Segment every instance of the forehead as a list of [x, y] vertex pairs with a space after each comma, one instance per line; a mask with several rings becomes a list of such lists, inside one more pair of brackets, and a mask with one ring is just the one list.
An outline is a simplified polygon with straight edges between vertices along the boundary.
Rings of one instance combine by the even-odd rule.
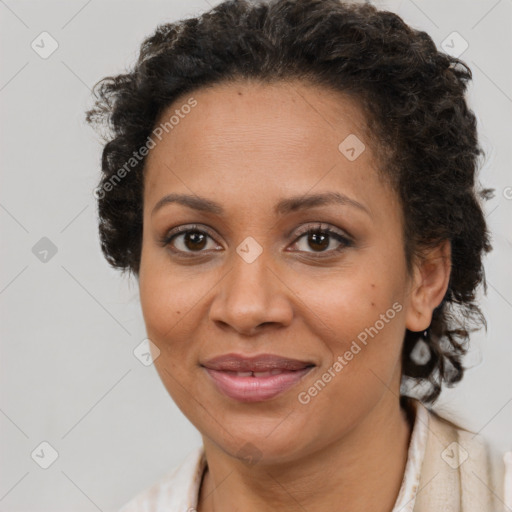
[[[347, 135], [347, 130], [351, 133], [358, 133], [365, 139], [366, 120], [357, 102], [347, 95], [322, 87], [295, 80], [286, 82], [277, 82], [270, 84], [252, 81], [217, 84], [183, 95], [166, 108], [156, 124], [162, 126], [173, 117], [173, 126], [168, 130], [173, 132], [173, 141], [168, 137], [162, 147], [168, 143], [188, 147], [200, 138], [202, 146], [195, 149], [207, 149], [208, 145], [218, 146], [222, 139], [232, 142], [242, 141], [244, 135], [249, 137], [253, 134], [252, 146], [257, 145], [261, 141], [267, 144], [314, 142], [328, 138], [335, 141]], [[188, 108], [192, 97], [196, 106]], [[276, 132], [282, 136], [275, 140]]]
[[[368, 180], [376, 178], [376, 162], [367, 130], [365, 117], [357, 102], [345, 95], [325, 88], [296, 81], [269, 84], [243, 81], [199, 89], [178, 99], [164, 111], [156, 126], [168, 125], [146, 159], [145, 200], [155, 203], [163, 193], [176, 188], [187, 192], [224, 194], [244, 192], [246, 198], [272, 191], [304, 193], [322, 180], [324, 187], [337, 186], [353, 192], [368, 187]], [[344, 152], [351, 145], [360, 155], [350, 160]]]

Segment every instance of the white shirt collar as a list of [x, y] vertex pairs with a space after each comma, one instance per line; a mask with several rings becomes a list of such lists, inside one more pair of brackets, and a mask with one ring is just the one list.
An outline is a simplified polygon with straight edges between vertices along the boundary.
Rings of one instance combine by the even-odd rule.
[[411, 512], [413, 511], [420, 480], [421, 469], [426, 447], [429, 425], [429, 412], [419, 401], [409, 398], [408, 402], [415, 412], [414, 423], [409, 446], [407, 460], [403, 478], [400, 490], [392, 512]]

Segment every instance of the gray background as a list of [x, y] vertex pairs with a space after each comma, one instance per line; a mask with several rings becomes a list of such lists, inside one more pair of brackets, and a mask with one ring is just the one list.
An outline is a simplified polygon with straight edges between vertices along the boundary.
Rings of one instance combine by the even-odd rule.
[[[199, 13], [219, 2], [201, 0], [177, 1], [26, 1], [0, 0], [0, 86], [1, 166], [0, 213], [1, 232], [0, 299], [1, 314], [0, 419], [1, 438], [0, 475], [0, 511], [112, 511], [171, 469], [200, 441], [200, 437], [169, 397], [152, 366], [144, 366], [132, 353], [145, 337], [136, 282], [109, 268], [100, 251], [97, 236], [94, 190], [99, 175], [100, 139], [84, 122], [84, 112], [91, 104], [90, 87], [103, 76], [123, 72], [136, 58], [140, 42], [160, 23]], [[435, 410], [482, 434], [501, 450], [512, 450], [512, 355], [510, 333], [512, 310], [512, 240], [511, 236], [512, 204], [511, 138], [512, 118], [512, 1], [400, 1], [374, 3], [399, 13], [413, 27], [428, 31], [438, 46], [455, 30], [470, 44], [461, 56], [475, 72], [468, 98], [477, 115], [482, 145], [488, 154], [480, 176], [484, 185], [496, 188], [496, 197], [486, 204], [487, 218], [493, 235], [494, 251], [485, 261], [489, 288], [483, 304], [489, 324], [488, 332], [474, 336], [469, 361], [472, 367], [458, 387], [444, 392]], [[60, 46], [45, 60], [30, 47], [45, 30]], [[51, 451], [39, 445], [46, 440], [59, 454], [48, 470], [38, 466]], [[52, 241], [58, 252], [45, 252], [45, 237]]]

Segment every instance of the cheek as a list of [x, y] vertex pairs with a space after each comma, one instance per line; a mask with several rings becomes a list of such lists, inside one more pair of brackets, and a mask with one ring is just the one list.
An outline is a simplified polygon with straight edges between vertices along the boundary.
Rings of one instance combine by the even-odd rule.
[[152, 263], [148, 257], [145, 261], [141, 261], [141, 270], [139, 278], [139, 285], [141, 305], [148, 338], [158, 347], [159, 353], [154, 361], [154, 365], [167, 391], [181, 410], [188, 411], [191, 406], [190, 394], [193, 388], [195, 375], [192, 370], [194, 364], [193, 353], [190, 349], [190, 322], [196, 323], [196, 317], [201, 294], [196, 285], [191, 285], [191, 281], [180, 278], [177, 274], [170, 271], [169, 265], [161, 266]]
[[190, 274], [178, 271], [171, 265], [167, 253], [159, 248], [153, 248], [149, 242], [143, 242], [139, 279], [139, 289], [142, 311], [149, 338], [153, 336], [156, 342], [166, 344], [168, 340], [179, 336], [180, 329], [183, 329], [183, 319], [192, 313], [201, 296], [201, 283]]
[[[339, 357], [343, 358], [343, 370], [337, 374], [336, 382], [331, 388], [333, 401], [340, 399], [335, 389], [341, 392], [350, 388], [354, 399], [359, 396], [355, 389], [366, 389], [371, 396], [371, 388], [377, 394], [383, 386], [379, 379], [389, 382], [395, 372], [400, 359], [402, 343], [405, 327], [403, 296], [404, 290], [404, 283], [400, 272], [393, 273], [392, 268], [383, 273], [378, 265], [364, 265], [360, 271], [353, 267], [345, 272], [335, 274], [324, 280], [315, 280], [316, 286], [311, 287], [311, 278], [307, 287], [308, 293], [300, 294], [305, 306], [302, 314], [309, 318], [311, 329], [315, 329], [319, 338], [330, 355], [325, 362], [326, 368], [332, 365]], [[327, 393], [324, 399], [329, 400]]]
[[[177, 321], [179, 307], [175, 302], [178, 295], [171, 292], [171, 288], [172, 284], [168, 278], [157, 271], [156, 267], [149, 265], [141, 265], [141, 271], [139, 281], [139, 288], [142, 311], [149, 337], [154, 336], [160, 340], [171, 329], [173, 324]], [[160, 278], [156, 277], [160, 274]]]
[[158, 344], [170, 345], [173, 340], [178, 340], [183, 337], [185, 329], [194, 315], [194, 306], [198, 309], [201, 296], [200, 292], [195, 285], [191, 286], [190, 280], [183, 282], [178, 278], [164, 275], [153, 269], [146, 273], [139, 281], [140, 296], [143, 315], [147, 331], [150, 338], [153, 336]]
[[[372, 271], [358, 270], [353, 268], [345, 272], [329, 275], [322, 279], [313, 279], [309, 276], [303, 277], [296, 281], [296, 290], [308, 290], [297, 294], [310, 312], [310, 316], [314, 313], [324, 326], [329, 327], [343, 338], [350, 336], [356, 336], [359, 332], [372, 325], [397, 302], [402, 303], [403, 286], [401, 282], [390, 280], [390, 275]], [[394, 316], [395, 312], [390, 312]]]

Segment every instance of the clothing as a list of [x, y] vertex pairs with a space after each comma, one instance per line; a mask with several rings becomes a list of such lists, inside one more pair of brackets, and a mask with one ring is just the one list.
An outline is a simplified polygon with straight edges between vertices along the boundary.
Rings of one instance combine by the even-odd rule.
[[[414, 414], [413, 425], [403, 480], [392, 512], [507, 512], [512, 511], [512, 503], [504, 501], [512, 499], [512, 451], [501, 458], [478, 436], [456, 426], [426, 408], [418, 400], [408, 399], [408, 403]], [[178, 467], [124, 505], [118, 512], [195, 512], [201, 483], [206, 466], [204, 450], [202, 446], [195, 449]]]

